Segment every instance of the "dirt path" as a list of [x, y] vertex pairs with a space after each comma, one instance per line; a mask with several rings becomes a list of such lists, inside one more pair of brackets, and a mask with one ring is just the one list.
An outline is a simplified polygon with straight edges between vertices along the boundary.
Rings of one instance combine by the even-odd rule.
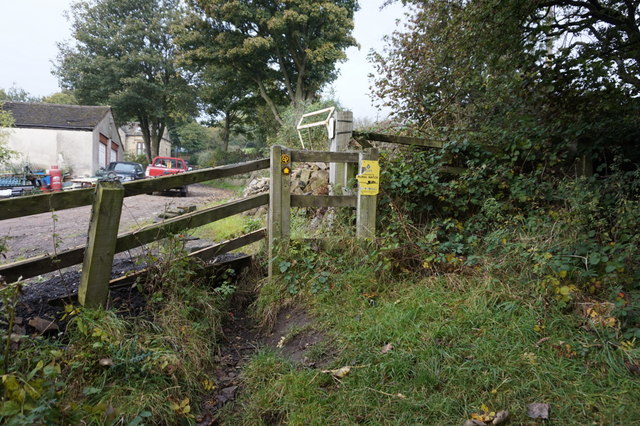
[[[60, 211], [54, 215], [47, 213], [25, 217], [6, 220], [0, 222], [0, 237], [8, 237], [6, 258], [0, 257], [0, 265], [42, 254], [54, 254], [54, 247], [58, 251], [81, 245], [86, 243], [91, 206], [77, 208]], [[156, 195], [142, 195], [125, 198], [120, 222], [119, 231], [121, 233], [157, 220], [159, 214], [169, 210], [175, 210], [180, 206], [200, 206], [232, 197], [233, 193], [227, 190], [215, 188], [203, 185], [194, 184], [189, 186], [189, 193], [187, 197]], [[54, 245], [57, 240], [57, 249]]]

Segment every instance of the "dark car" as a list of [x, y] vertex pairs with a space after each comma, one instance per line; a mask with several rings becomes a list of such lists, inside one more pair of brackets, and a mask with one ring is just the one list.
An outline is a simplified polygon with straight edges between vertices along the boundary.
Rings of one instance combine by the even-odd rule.
[[116, 177], [123, 182], [145, 178], [145, 170], [141, 164], [134, 162], [111, 162], [105, 170], [100, 170], [97, 174], [106, 177]]

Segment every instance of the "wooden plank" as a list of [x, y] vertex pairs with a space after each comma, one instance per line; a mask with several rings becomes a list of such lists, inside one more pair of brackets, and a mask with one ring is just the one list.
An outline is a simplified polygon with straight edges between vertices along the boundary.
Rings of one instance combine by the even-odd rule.
[[[190, 184], [243, 174], [258, 170], [269, 168], [269, 159], [261, 159], [243, 163], [222, 166], [151, 179], [146, 179], [124, 183], [125, 197], [133, 196], [156, 191], [161, 191]], [[0, 220], [9, 219], [48, 212], [52, 210], [56, 211], [89, 205], [93, 203], [95, 188], [73, 190], [0, 200]]]
[[291, 162], [308, 162], [347, 163], [356, 163], [359, 161], [358, 152], [337, 152], [317, 151], [313, 151], [291, 150]]
[[[356, 226], [356, 237], [360, 239], [371, 239], [375, 238], [376, 228], [377, 200], [377, 195], [363, 195], [358, 190], [357, 203]], [[369, 160], [378, 161], [378, 151], [374, 147], [360, 154], [360, 163], [364, 160]]]
[[88, 244], [85, 253], [80, 283], [78, 293], [78, 298], [81, 305], [88, 307], [106, 306], [108, 295], [108, 287], [111, 274], [124, 195], [124, 189], [119, 181], [112, 182], [108, 181], [98, 182], [94, 204], [92, 210], [88, 234]]
[[182, 215], [172, 219], [167, 220], [160, 224], [149, 226], [120, 236], [116, 245], [116, 252], [122, 252], [172, 235], [188, 229], [205, 225], [212, 222], [268, 204], [269, 200], [269, 194], [261, 194], [235, 201], [218, 206], [188, 214]]
[[[347, 151], [348, 145], [351, 139], [353, 128], [353, 113], [350, 111], [337, 111], [335, 115], [336, 122], [335, 135], [331, 140], [330, 147], [330, 152], [343, 152]], [[343, 189], [346, 188], [347, 180], [347, 164], [340, 162], [331, 162], [329, 165], [329, 179], [331, 191], [330, 195], [343, 195]]]
[[269, 277], [273, 277], [275, 269], [274, 263], [278, 253], [278, 251], [287, 249], [289, 241], [290, 231], [290, 209], [291, 205], [290, 190], [290, 175], [284, 173], [286, 167], [290, 170], [293, 159], [292, 151], [277, 145], [271, 147], [270, 188], [270, 196], [268, 220], [268, 271]]
[[291, 195], [291, 207], [314, 207], [318, 208], [323, 207], [342, 207], [357, 208], [357, 198], [355, 195], [341, 196], [326, 196], [304, 195]]
[[20, 278], [24, 279], [31, 278], [42, 274], [51, 272], [83, 262], [84, 254], [86, 246], [82, 245], [65, 251], [60, 252], [57, 256], [49, 255], [42, 255], [16, 262], [0, 266], [0, 276], [3, 276], [8, 283], [17, 282]]
[[399, 136], [384, 134], [365, 132], [356, 132], [353, 132], [354, 138], [375, 141], [393, 143], [398, 144], [420, 146], [434, 148], [441, 148], [444, 146], [444, 142], [439, 140], [428, 139], [415, 137]]
[[[220, 255], [256, 242], [266, 238], [266, 227], [234, 239], [225, 241], [191, 253], [186, 257], [194, 257], [205, 261], [209, 261]], [[132, 285], [137, 279], [146, 276], [150, 270], [146, 268], [130, 274], [111, 280], [109, 284], [110, 288], [117, 288]], [[228, 266], [239, 258], [235, 258], [214, 264], [217, 266]], [[245, 258], [250, 256], [242, 256]]]
[[[154, 237], [162, 238], [185, 229], [191, 226], [196, 227], [235, 214], [268, 204], [269, 200], [269, 194], [262, 194], [252, 197], [175, 218], [156, 225], [152, 225], [141, 230], [131, 232], [120, 235], [116, 247], [116, 253], [128, 250], [153, 241]], [[86, 246], [79, 246], [72, 249], [60, 252], [55, 258], [49, 255], [43, 255], [21, 261], [0, 266], [0, 275], [4, 276], [7, 282], [14, 282], [21, 278], [25, 279], [81, 263], [83, 259]]]
[[0, 220], [8, 219], [42, 213], [90, 205], [93, 203], [95, 188], [83, 189], [19, 197], [0, 200]]
[[209, 261], [221, 254], [224, 254], [234, 250], [238, 249], [266, 238], [267, 232], [266, 228], [263, 228], [234, 239], [225, 241], [215, 245], [193, 252], [188, 256], [193, 256], [203, 260]]
[[[208, 268], [214, 269], [216, 271], [231, 268], [238, 270], [250, 266], [250, 262], [253, 256], [245, 255], [210, 265]], [[131, 286], [140, 278], [145, 277], [149, 272], [149, 268], [140, 270], [128, 275], [114, 279], [109, 282], [109, 290], [111, 290]], [[54, 304], [62, 302], [67, 303], [67, 301], [76, 299], [74, 294], [53, 298], [48, 301], [49, 304]]]
[[168, 190], [186, 185], [242, 174], [249, 173], [254, 171], [268, 168], [270, 163], [269, 159], [262, 159], [238, 164], [228, 165], [182, 173], [174, 175], [159, 177], [128, 182], [124, 184], [125, 190], [125, 196], [131, 196], [143, 194], [151, 192]]

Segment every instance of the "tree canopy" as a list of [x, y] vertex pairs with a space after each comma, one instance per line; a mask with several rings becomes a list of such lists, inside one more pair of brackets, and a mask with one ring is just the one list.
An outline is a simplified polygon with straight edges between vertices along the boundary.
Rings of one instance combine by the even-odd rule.
[[547, 40], [551, 39], [557, 42], [559, 48], [553, 54], [557, 57], [572, 57], [583, 61], [596, 62], [616, 73], [620, 80], [634, 88], [636, 92], [640, 90], [640, 18], [638, 11], [640, 1], [636, 0], [537, 0], [531, 3], [535, 7], [533, 15], [524, 23], [530, 33], [542, 34]]
[[137, 120], [140, 124], [149, 159], [158, 153], [160, 139], [170, 119], [178, 119], [195, 113], [195, 96], [184, 75], [175, 63], [175, 47], [170, 28], [181, 16], [179, 0], [87, 0], [74, 3], [71, 10], [74, 44], [59, 44], [60, 52], [55, 72], [63, 88], [73, 90], [76, 97], [81, 104], [106, 104], [113, 107], [117, 121]]
[[0, 165], [2, 165], [10, 159], [14, 152], [7, 147], [6, 143], [6, 139], [8, 135], [8, 129], [12, 127], [14, 123], [12, 113], [3, 109], [3, 103], [0, 99]]
[[[567, 152], [567, 148], [578, 146], [589, 155], [613, 148], [631, 148], [640, 132], [636, 118], [640, 105], [634, 96], [636, 89], [633, 81], [625, 78], [625, 73], [635, 69], [637, 63], [631, 56], [631, 22], [617, 28], [607, 16], [614, 15], [628, 20], [628, 6], [635, 2], [611, 1], [546, 1], [524, 2], [516, 0], [415, 0], [404, 2], [412, 5], [413, 14], [407, 32], [395, 34], [385, 52], [373, 56], [381, 76], [376, 82], [376, 94], [390, 105], [399, 117], [411, 123], [420, 131], [437, 137], [477, 141], [500, 146], [534, 159], [532, 152], [550, 150]], [[622, 60], [625, 68], [614, 68]]]
[[288, 104], [297, 107], [307, 101], [316, 98], [322, 87], [337, 77], [336, 63], [346, 58], [344, 50], [357, 44], [351, 34], [353, 27], [353, 16], [358, 7], [356, 0], [303, 0], [283, 1], [261, 0], [189, 0], [191, 13], [178, 37], [183, 59], [190, 67], [231, 67], [238, 80], [263, 99], [278, 122], [282, 122], [280, 114], [281, 104]]

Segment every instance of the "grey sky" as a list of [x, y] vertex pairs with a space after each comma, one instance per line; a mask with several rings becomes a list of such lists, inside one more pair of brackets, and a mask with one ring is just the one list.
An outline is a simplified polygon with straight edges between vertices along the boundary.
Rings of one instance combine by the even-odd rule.
[[[59, 91], [57, 80], [51, 73], [53, 61], [58, 53], [56, 43], [70, 39], [69, 23], [64, 17], [64, 11], [68, 9], [73, 0], [0, 0], [0, 88], [7, 89], [14, 85], [36, 96], [45, 96]], [[382, 37], [396, 29], [396, 20], [403, 16], [402, 7], [398, 5], [385, 8], [381, 13], [379, 9], [384, 0], [360, 0], [361, 10], [356, 13], [355, 26], [355, 36], [361, 46], [360, 50], [353, 48], [348, 50], [349, 61], [340, 65], [341, 74], [339, 78], [332, 86], [336, 96], [345, 107], [354, 111], [355, 117], [381, 118], [387, 114], [377, 112], [372, 106], [369, 96], [369, 83], [367, 75], [374, 70], [365, 58], [372, 48], [379, 50], [383, 47]]]

